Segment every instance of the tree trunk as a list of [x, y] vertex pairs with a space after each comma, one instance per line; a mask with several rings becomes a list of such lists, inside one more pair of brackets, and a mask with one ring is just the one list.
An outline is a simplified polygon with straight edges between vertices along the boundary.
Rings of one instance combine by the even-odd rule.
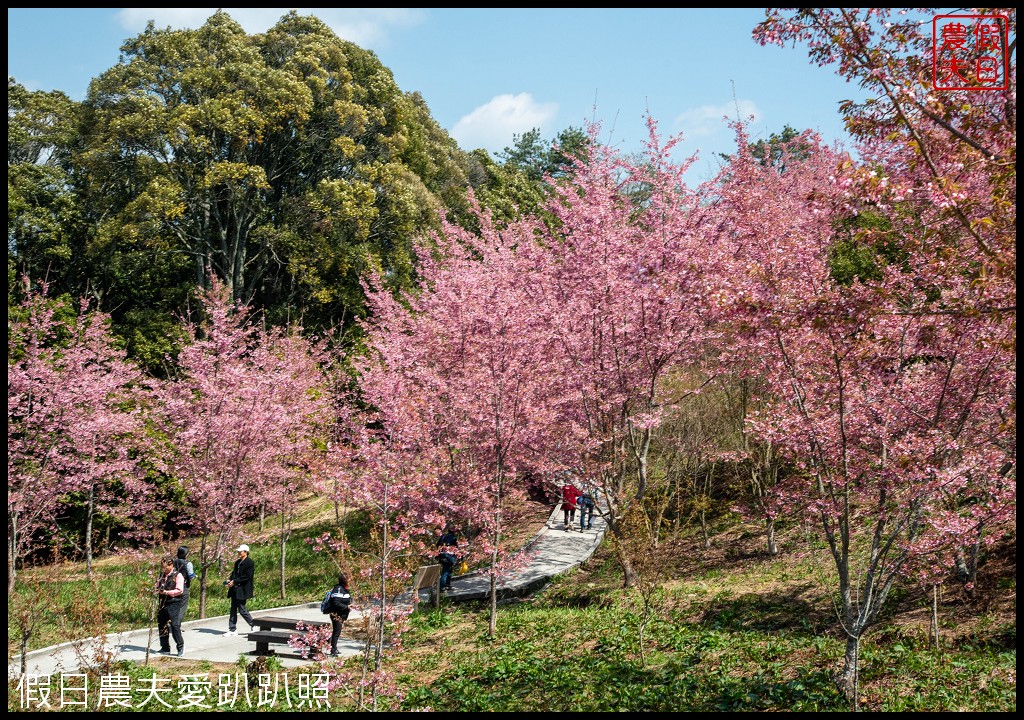
[[938, 618], [938, 603], [939, 585], [935, 582], [932, 586], [933, 591], [932, 596], [932, 615], [931, 619], [932, 633], [932, 645], [935, 649], [939, 648], [940, 640]]
[[17, 512], [13, 512], [10, 516], [9, 525], [9, 533], [8, 566], [9, 570], [8, 579], [8, 593], [9, 597], [13, 594], [16, 580], [16, 555], [15, 551], [17, 547], [18, 537], [18, 531]]
[[158, 600], [157, 596], [150, 590], [151, 600], [149, 604], [148, 619], [148, 631], [146, 645], [146, 650], [144, 664], [148, 665], [149, 663], [153, 637], [153, 626], [156, 615], [156, 608]]
[[672, 497], [672, 501], [674, 504], [673, 528], [672, 532], [674, 541], [680, 537], [682, 529], [682, 520], [684, 513], [684, 492], [681, 472], [674, 473], [675, 479], [673, 484]]
[[27, 646], [32, 633], [30, 631], [22, 633], [20, 645], [20, 657], [21, 655], [20, 663], [21, 675], [23, 679], [27, 671]]
[[286, 595], [285, 577], [286, 559], [286, 543], [287, 539], [286, 528], [286, 511], [282, 508], [281, 515], [280, 555], [280, 598], [284, 599]]
[[698, 518], [702, 536], [704, 549], [710, 549], [711, 545], [710, 530], [707, 522], [706, 513], [702, 508], [698, 513]]
[[623, 574], [623, 588], [633, 588], [637, 581], [636, 572], [632, 560], [626, 548], [625, 543], [620, 540], [614, 543], [615, 548]]
[[207, 570], [209, 564], [206, 559], [206, 551], [207, 537], [204, 533], [201, 538], [201, 544], [199, 557], [201, 561], [200, 578], [200, 588], [199, 619], [206, 619], [207, 582]]
[[974, 599], [978, 564], [981, 546], [979, 528], [979, 539], [973, 542], [966, 548], [962, 546], [956, 549], [955, 561], [958, 574], [964, 586], [964, 590], [968, 598]]
[[[382, 549], [380, 561], [380, 596], [381, 600], [377, 614], [377, 626], [374, 633], [376, 640], [376, 645], [374, 649], [373, 668], [373, 673], [379, 673], [382, 667], [385, 638], [385, 628], [387, 616], [387, 608], [388, 600], [387, 587], [388, 545], [390, 541], [389, 525], [385, 517], [383, 525]], [[371, 692], [371, 709], [376, 712], [380, 688], [379, 682], [373, 682]], [[384, 500], [386, 506], [388, 501], [386, 490]]]
[[94, 500], [94, 487], [90, 486], [88, 493], [86, 522], [84, 542], [85, 558], [87, 577], [92, 578], [92, 534], [94, 513], [95, 509]]
[[775, 557], [778, 553], [778, 548], [776, 543], [775, 530], [775, 521], [769, 517], [766, 521], [767, 549], [770, 557]]
[[499, 453], [497, 460], [496, 476], [497, 484], [493, 518], [494, 538], [492, 554], [490, 589], [489, 637], [494, 638], [496, 634], [497, 594], [497, 577], [494, 570], [497, 566], [501, 532], [501, 508], [503, 500], [504, 464], [502, 455]]
[[851, 709], [856, 711], [858, 707], [859, 680], [858, 673], [859, 651], [859, 637], [848, 635], [843, 669], [837, 680], [837, 687], [851, 703]]

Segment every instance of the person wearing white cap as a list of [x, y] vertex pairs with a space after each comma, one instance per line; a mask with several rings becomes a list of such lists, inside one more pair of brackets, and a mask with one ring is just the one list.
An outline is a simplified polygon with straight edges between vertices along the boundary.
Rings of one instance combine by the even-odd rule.
[[235, 562], [229, 579], [226, 583], [228, 596], [230, 600], [229, 628], [226, 635], [236, 635], [237, 616], [241, 614], [242, 618], [249, 624], [250, 630], [254, 628], [253, 620], [246, 607], [246, 603], [254, 594], [254, 563], [249, 557], [249, 545], [243, 544], [237, 548], [238, 558]]

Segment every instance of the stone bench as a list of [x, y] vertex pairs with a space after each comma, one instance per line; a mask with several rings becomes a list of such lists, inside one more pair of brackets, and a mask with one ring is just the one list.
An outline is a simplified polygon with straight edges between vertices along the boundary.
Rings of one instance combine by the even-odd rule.
[[300, 623], [308, 627], [319, 627], [330, 626], [331, 622], [303, 620], [291, 618], [268, 616], [259, 617], [253, 616], [253, 625], [261, 629], [250, 631], [247, 635], [247, 640], [256, 643], [255, 655], [272, 655], [276, 653], [269, 648], [270, 644], [282, 644], [287, 645], [290, 638], [295, 635], [302, 635], [306, 634], [296, 626]]
[[255, 655], [272, 655], [277, 653], [269, 648], [269, 644], [283, 644], [287, 645], [290, 638], [295, 635], [301, 633], [293, 631], [291, 632], [283, 630], [261, 630], [249, 632], [247, 636], [248, 640], [256, 643]]
[[413, 579], [412, 588], [413, 597], [418, 599], [418, 594], [421, 589], [427, 589], [430, 593], [430, 601], [432, 606], [436, 608], [440, 606], [440, 580], [441, 566], [438, 564], [420, 566], [416, 571]]

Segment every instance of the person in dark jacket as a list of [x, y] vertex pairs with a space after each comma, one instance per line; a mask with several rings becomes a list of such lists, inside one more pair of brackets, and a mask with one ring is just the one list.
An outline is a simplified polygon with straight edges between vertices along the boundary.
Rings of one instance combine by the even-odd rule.
[[182, 575], [184, 582], [184, 592], [179, 609], [180, 614], [179, 625], [183, 622], [187, 611], [190, 595], [190, 584], [195, 575], [193, 563], [187, 559], [189, 552], [189, 548], [185, 546], [180, 546], [177, 551], [177, 556], [175, 559], [175, 567]]
[[584, 532], [585, 529], [592, 529], [593, 515], [595, 507], [595, 501], [590, 490], [585, 490], [576, 501], [580, 512], [580, 532]]
[[156, 582], [155, 591], [159, 600], [158, 622], [160, 645], [159, 653], [170, 654], [170, 638], [172, 634], [176, 644], [177, 656], [183, 656], [184, 642], [181, 630], [181, 616], [179, 608], [184, 591], [184, 579], [175, 566], [174, 558], [168, 556], [162, 560], [162, 573]]
[[255, 626], [253, 620], [246, 606], [246, 601], [254, 596], [254, 563], [249, 557], [249, 546], [244, 544], [237, 547], [238, 557], [235, 562], [229, 579], [226, 583], [228, 596], [231, 601], [229, 616], [229, 629], [226, 635], [236, 635], [237, 617], [240, 613], [251, 629]]
[[332, 588], [330, 596], [330, 616], [332, 624], [332, 630], [330, 656], [338, 656], [337, 645], [343, 625], [349, 616], [351, 597], [347, 576], [342, 572], [338, 577], [337, 584]]
[[448, 592], [451, 587], [451, 580], [454, 567], [458, 561], [457, 550], [457, 535], [451, 526], [444, 529], [436, 543], [438, 551], [436, 558], [441, 567], [441, 571], [439, 583], [441, 592]]

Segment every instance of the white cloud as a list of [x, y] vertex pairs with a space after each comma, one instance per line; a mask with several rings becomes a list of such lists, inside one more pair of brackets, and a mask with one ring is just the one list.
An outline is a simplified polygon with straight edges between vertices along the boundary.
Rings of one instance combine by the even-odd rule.
[[[367, 49], [377, 49], [388, 44], [391, 31], [416, 26], [424, 20], [425, 14], [422, 10], [411, 8], [294, 8], [299, 15], [314, 15], [324, 22], [340, 37]], [[134, 33], [141, 32], [151, 19], [157, 28], [171, 27], [175, 29], [200, 27], [218, 8], [126, 8], [117, 13], [118, 19], [124, 29]], [[249, 34], [264, 32], [278, 22], [292, 8], [223, 8]]]
[[726, 128], [726, 117], [730, 120], [747, 120], [749, 116], [753, 116], [755, 121], [761, 118], [761, 113], [755, 102], [748, 100], [739, 100], [717, 105], [706, 105], [686, 111], [678, 115], [674, 121], [675, 127], [682, 131], [686, 140], [691, 140], [701, 137], [711, 136]]
[[516, 95], [506, 94], [496, 96], [487, 103], [478, 107], [458, 120], [448, 133], [464, 150], [483, 148], [493, 155], [512, 145], [514, 137], [537, 127], [544, 136], [546, 128], [554, 119], [558, 111], [558, 103], [539, 103], [528, 93], [520, 93]]

